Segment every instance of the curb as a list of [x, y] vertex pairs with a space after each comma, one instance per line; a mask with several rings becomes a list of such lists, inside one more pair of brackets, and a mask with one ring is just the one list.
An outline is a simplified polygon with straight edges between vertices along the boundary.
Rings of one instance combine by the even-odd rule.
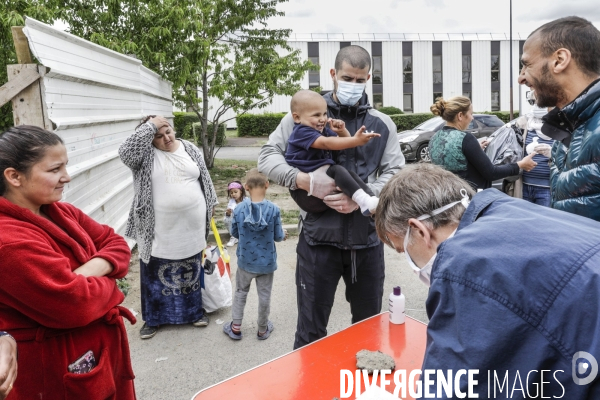
[[[287, 230], [289, 234], [297, 234], [298, 232], [298, 224], [291, 224], [287, 225], [283, 225], [283, 229]], [[229, 241], [231, 235], [230, 234], [227, 230], [219, 230], [218, 232], [221, 239], [224, 245], [227, 241]], [[210, 230], [208, 237], [208, 242], [215, 242], [214, 234]]]

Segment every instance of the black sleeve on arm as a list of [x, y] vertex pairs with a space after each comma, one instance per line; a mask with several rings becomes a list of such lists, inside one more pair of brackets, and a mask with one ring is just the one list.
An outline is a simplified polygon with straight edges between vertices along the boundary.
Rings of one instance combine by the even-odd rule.
[[462, 148], [463, 153], [467, 159], [487, 181], [493, 181], [511, 176], [518, 175], [519, 173], [519, 166], [515, 163], [500, 165], [494, 165], [481, 148], [480, 144], [473, 134], [467, 133], [463, 139]]

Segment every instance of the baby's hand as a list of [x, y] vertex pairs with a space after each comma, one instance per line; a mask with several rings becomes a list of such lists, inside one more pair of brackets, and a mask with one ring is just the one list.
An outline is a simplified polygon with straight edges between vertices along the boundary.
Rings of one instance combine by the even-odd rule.
[[376, 137], [380, 137], [381, 135], [377, 133], [367, 131], [365, 126], [363, 125], [356, 133], [354, 137], [355, 138], [359, 141], [359, 145], [363, 145], [369, 142], [372, 138]]
[[288, 239], [289, 235], [287, 230], [285, 229], [283, 229], [284, 233], [284, 239], [283, 239], [284, 241]]
[[346, 136], [345, 134], [347, 131], [345, 126], [345, 122], [342, 120], [329, 118], [328, 121], [330, 129], [334, 132], [339, 136]]

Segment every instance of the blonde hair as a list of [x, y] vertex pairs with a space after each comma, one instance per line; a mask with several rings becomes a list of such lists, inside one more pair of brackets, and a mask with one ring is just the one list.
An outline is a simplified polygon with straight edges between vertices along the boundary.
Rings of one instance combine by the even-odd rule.
[[458, 114], [461, 112], [465, 114], [468, 112], [471, 106], [471, 102], [469, 98], [462, 96], [456, 96], [445, 100], [441, 97], [438, 97], [435, 102], [430, 108], [431, 112], [435, 115], [441, 116], [445, 121], [449, 122], [453, 122]]
[[268, 180], [267, 176], [264, 174], [259, 172], [258, 168], [253, 168], [247, 172], [246, 176], [246, 180], [245, 184], [251, 189], [258, 187], [266, 187]]

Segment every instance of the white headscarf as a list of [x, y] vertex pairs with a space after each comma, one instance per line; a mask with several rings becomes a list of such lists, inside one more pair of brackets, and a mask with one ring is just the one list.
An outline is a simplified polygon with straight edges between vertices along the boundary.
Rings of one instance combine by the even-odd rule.
[[541, 130], [543, 124], [542, 117], [548, 113], [547, 108], [539, 107], [536, 103], [533, 107], [533, 109], [528, 118], [527, 129], [530, 130], [534, 130], [539, 137], [546, 140], [551, 140], [551, 138], [543, 134]]

